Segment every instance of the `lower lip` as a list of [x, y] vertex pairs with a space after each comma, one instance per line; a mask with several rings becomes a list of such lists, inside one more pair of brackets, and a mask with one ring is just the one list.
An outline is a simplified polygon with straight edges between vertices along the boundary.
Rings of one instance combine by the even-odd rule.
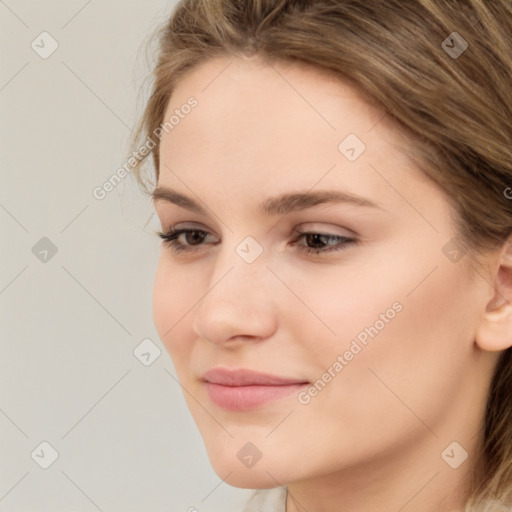
[[260, 385], [238, 386], [227, 386], [206, 382], [206, 387], [211, 400], [218, 406], [224, 409], [234, 411], [247, 411], [288, 396], [303, 389], [309, 384], [278, 385]]

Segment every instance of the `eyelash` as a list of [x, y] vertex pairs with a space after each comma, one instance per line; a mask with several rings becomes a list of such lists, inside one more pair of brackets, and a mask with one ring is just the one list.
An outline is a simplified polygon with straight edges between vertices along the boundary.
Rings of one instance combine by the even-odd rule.
[[[337, 235], [315, 232], [298, 232], [299, 236], [294, 241], [291, 245], [297, 245], [304, 252], [309, 255], [315, 255], [328, 253], [342, 250], [347, 247], [358, 243], [357, 239], [346, 237], [341, 235]], [[179, 228], [177, 229], [172, 229], [167, 232], [157, 232], [157, 235], [162, 239], [164, 244], [169, 247], [176, 253], [187, 253], [196, 250], [192, 247], [198, 247], [203, 244], [198, 244], [189, 246], [179, 243], [177, 239], [181, 234], [192, 233], [202, 233], [206, 237], [209, 233], [205, 230], [186, 228]], [[335, 238], [341, 241], [337, 244], [327, 248], [311, 248], [307, 246], [298, 245], [297, 242], [303, 237], [308, 235], [318, 235], [322, 237]]]

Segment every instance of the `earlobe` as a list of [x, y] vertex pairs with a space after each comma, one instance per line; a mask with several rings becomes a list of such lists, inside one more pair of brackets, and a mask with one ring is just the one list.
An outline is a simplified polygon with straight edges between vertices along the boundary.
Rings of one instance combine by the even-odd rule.
[[476, 334], [476, 344], [483, 350], [492, 352], [505, 350], [512, 346], [512, 304], [506, 303], [501, 306], [489, 312], [486, 311]]

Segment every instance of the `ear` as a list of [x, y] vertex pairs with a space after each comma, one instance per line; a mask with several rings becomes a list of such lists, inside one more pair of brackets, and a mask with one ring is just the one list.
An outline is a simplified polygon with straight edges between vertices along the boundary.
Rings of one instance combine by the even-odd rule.
[[490, 276], [494, 285], [494, 294], [491, 299], [487, 304], [486, 309], [482, 315], [481, 321], [476, 334], [476, 344], [483, 350], [492, 352], [505, 350], [512, 346], [512, 234], [500, 250], [497, 260], [493, 265], [493, 272]]

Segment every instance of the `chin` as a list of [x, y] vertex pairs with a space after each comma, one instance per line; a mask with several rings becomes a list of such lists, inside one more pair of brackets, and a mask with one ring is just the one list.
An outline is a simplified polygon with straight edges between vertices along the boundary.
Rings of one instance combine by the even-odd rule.
[[209, 455], [209, 460], [212, 467], [216, 474], [226, 483], [234, 487], [252, 489], [264, 489], [277, 487], [286, 484], [289, 476], [287, 470], [283, 471], [284, 467], [276, 467], [275, 460], [269, 459], [266, 460], [264, 455], [251, 466], [250, 461], [244, 461], [244, 452], [239, 452], [233, 456], [229, 456], [225, 453], [216, 452]]
[[[251, 470], [233, 470], [232, 474], [215, 471], [216, 473], [224, 482], [233, 487], [248, 489], [267, 489], [276, 487], [286, 484], [274, 476], [270, 469], [268, 474], [264, 469], [254, 472], [254, 468]], [[225, 474], [229, 474], [228, 478]]]

